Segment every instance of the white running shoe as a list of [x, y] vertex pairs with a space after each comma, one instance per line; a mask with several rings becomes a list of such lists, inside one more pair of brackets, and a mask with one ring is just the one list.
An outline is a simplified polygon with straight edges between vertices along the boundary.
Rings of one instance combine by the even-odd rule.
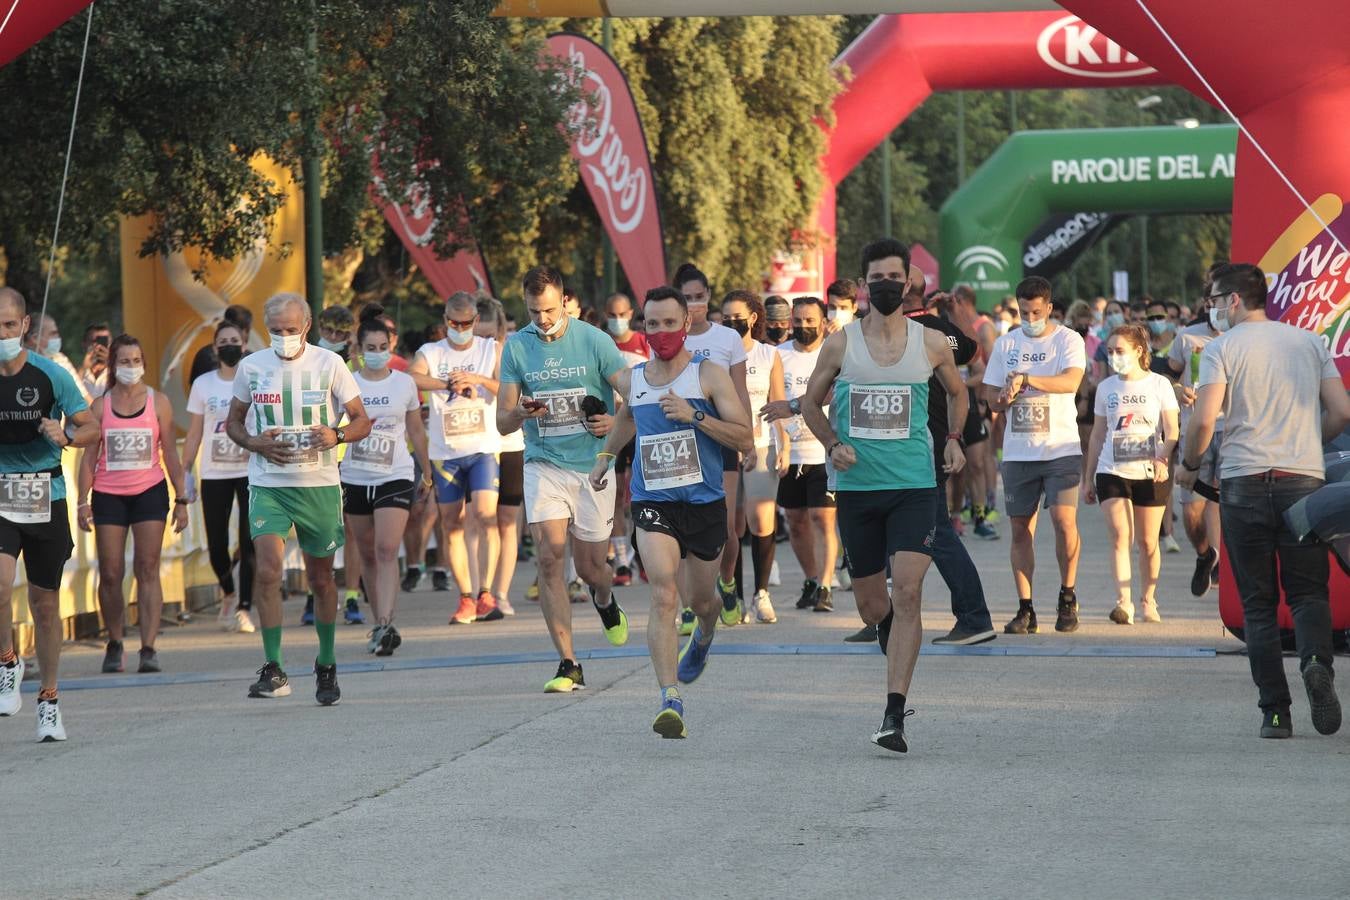
[[781, 586], [781, 579], [777, 559], [772, 563], [768, 582], [770, 586]]
[[497, 599], [497, 608], [502, 612], [504, 616], [512, 616], [516, 615], [516, 612], [508, 599], [504, 597]]
[[1156, 601], [1146, 600], [1142, 602], [1142, 618], [1145, 623], [1160, 623], [1162, 620], [1158, 611]]
[[232, 630], [240, 633], [251, 634], [256, 632], [256, 626], [252, 619], [252, 615], [251, 610], [236, 609], [233, 614], [234, 626]]
[[755, 615], [758, 622], [762, 624], [775, 624], [777, 619], [768, 590], [761, 590], [754, 595]]
[[21, 657], [16, 657], [15, 664], [8, 666], [0, 666], [0, 718], [15, 715], [21, 710], [22, 700], [20, 689], [26, 667]]
[[65, 741], [67, 737], [58, 703], [54, 700], [44, 700], [40, 699], [37, 704], [37, 741], [43, 743]]
[[852, 590], [852, 585], [851, 576], [846, 566], [836, 571], [835, 578], [839, 589], [844, 590]]
[[222, 597], [217, 622], [222, 631], [229, 632], [239, 631], [234, 614], [237, 604], [237, 596], [232, 594]]
[[1166, 553], [1173, 554], [1181, 552], [1181, 548], [1175, 539], [1172, 535], [1166, 535], [1162, 538], [1161, 545]]

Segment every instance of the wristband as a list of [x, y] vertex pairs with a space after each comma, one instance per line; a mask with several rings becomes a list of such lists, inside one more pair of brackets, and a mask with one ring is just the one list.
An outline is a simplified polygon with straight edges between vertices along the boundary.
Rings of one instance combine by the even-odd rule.
[[615, 453], [607, 451], [600, 451], [596, 453], [596, 458], [598, 459], [602, 457], [608, 457], [611, 459], [618, 459]]
[[961, 433], [949, 432], [946, 436], [946, 441], [955, 441], [960, 444], [964, 444]]
[[844, 444], [843, 440], [837, 440], [831, 444], [827, 451], [827, 457], [832, 456], [833, 451], [835, 448]]
[[1192, 467], [1183, 457], [1182, 466], [1186, 471], [1191, 472], [1198, 472], [1200, 469], [1200, 464], [1198, 463]]
[[189, 501], [187, 499], [179, 497], [181, 498], [175, 498], [174, 503], [176, 505], [182, 505], [184, 506], [189, 505]]

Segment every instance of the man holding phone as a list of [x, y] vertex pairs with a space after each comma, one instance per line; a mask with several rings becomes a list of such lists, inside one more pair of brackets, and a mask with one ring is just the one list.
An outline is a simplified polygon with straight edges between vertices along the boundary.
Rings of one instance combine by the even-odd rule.
[[105, 323], [94, 323], [86, 326], [82, 346], [85, 355], [79, 370], [80, 380], [85, 391], [91, 399], [101, 397], [107, 388], [107, 356], [112, 337], [109, 326]]

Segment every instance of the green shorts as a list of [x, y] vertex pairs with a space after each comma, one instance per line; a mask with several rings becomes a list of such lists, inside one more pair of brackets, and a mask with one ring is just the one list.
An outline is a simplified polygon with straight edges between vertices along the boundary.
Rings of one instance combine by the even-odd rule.
[[345, 538], [342, 511], [342, 498], [340, 485], [306, 487], [273, 487], [251, 486], [249, 499], [250, 533], [253, 539], [266, 535], [277, 535], [285, 540], [294, 526], [300, 548], [308, 556], [322, 558], [332, 556], [344, 543]]

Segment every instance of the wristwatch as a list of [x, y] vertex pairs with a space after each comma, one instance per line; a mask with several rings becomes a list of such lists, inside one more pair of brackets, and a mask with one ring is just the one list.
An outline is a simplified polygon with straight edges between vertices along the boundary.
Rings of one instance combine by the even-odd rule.
[[793, 415], [800, 415], [801, 411], [800, 398], [795, 398], [790, 400], [788, 405], [790, 410]]
[[339, 444], [345, 443], [345, 433], [343, 428], [336, 428], [335, 430], [336, 442]]
[[706, 414], [701, 410], [695, 410], [693, 416], [693, 422], [696, 424], [702, 423], [706, 419]]

